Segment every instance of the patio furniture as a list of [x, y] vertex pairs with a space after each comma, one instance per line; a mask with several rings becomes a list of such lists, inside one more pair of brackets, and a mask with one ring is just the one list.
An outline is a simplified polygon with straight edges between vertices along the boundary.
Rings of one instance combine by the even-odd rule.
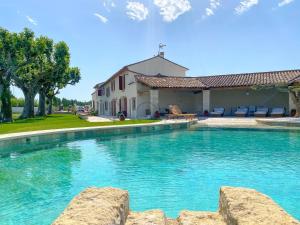
[[249, 110], [248, 115], [250, 116], [254, 116], [254, 114], [256, 111], [256, 106], [251, 105], [250, 107], [249, 105]]
[[212, 112], [210, 112], [210, 116], [220, 117], [224, 116], [225, 109], [221, 107], [216, 107], [218, 108], [214, 108]]
[[257, 107], [257, 109], [255, 113], [254, 114], [255, 117], [266, 117], [268, 113], [269, 109], [268, 111], [268, 107]]
[[274, 108], [273, 108], [270, 115], [272, 116], [270, 117], [283, 117], [285, 113], [285, 108], [283, 107], [276, 107]]
[[178, 105], [171, 105], [169, 106], [170, 112], [171, 113], [167, 115], [169, 119], [173, 119], [183, 117], [186, 119], [192, 120], [193, 119], [196, 117], [196, 114], [188, 114], [182, 113], [182, 111], [179, 107]]
[[246, 117], [248, 115], [248, 111], [249, 111], [247, 107], [241, 106], [239, 107], [238, 108], [236, 112], [235, 111], [235, 116], [240, 117]]

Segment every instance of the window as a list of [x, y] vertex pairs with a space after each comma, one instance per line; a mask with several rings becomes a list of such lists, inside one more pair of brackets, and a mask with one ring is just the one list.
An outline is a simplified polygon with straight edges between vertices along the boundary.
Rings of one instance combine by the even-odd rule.
[[132, 110], [135, 111], [136, 109], [136, 99], [137, 98], [133, 97], [131, 103], [132, 101]]
[[106, 89], [106, 97], [109, 97], [110, 95], [110, 88], [108, 86]]
[[112, 92], [115, 91], [115, 80], [114, 78], [111, 82], [111, 90]]
[[102, 94], [102, 89], [98, 89], [98, 96], [102, 96], [103, 92]]
[[106, 101], [104, 105], [105, 111], [109, 110], [108, 109], [108, 102]]
[[125, 90], [125, 75], [121, 75], [123, 76], [119, 76], [119, 90]]

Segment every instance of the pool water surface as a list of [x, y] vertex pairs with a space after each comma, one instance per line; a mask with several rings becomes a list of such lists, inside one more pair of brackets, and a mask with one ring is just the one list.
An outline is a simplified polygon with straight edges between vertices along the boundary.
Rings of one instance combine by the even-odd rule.
[[22, 152], [22, 146], [12, 148], [10, 155], [0, 158], [0, 224], [15, 225], [23, 224], [28, 225], [49, 225], [64, 209], [72, 198], [81, 191], [90, 186], [111, 186], [129, 190], [130, 196], [130, 205], [132, 210], [141, 211], [156, 208], [164, 210], [168, 217], [176, 217], [181, 209], [215, 211], [218, 207], [219, 188], [224, 185], [254, 188], [270, 196], [282, 207], [293, 216], [300, 220], [300, 133], [295, 131], [274, 131], [243, 129], [220, 129], [205, 129], [181, 130], [168, 132], [141, 134], [122, 135], [117, 137], [95, 138], [49, 143], [38, 151]]

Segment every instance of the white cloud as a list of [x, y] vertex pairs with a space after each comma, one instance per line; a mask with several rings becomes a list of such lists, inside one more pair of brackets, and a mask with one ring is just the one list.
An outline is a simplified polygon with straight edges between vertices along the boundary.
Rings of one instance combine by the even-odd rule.
[[33, 17], [27, 16], [26, 15], [27, 20], [32, 24], [36, 26], [38, 25], [37, 21], [32, 18]]
[[108, 21], [108, 19], [107, 18], [103, 16], [98, 13], [94, 13], [94, 17], [95, 16], [100, 19], [102, 23], [107, 23]]
[[108, 11], [110, 12], [110, 9], [116, 7], [116, 5], [114, 1], [115, 0], [102, 0], [104, 8]]
[[221, 6], [220, 0], [210, 0], [209, 5], [209, 7], [205, 10], [206, 12], [204, 16], [205, 17], [211, 16], [214, 15], [215, 10], [219, 7]]
[[258, 4], [259, 2], [259, 0], [243, 0], [243, 2], [242, 0], [236, 8], [235, 7], [235, 12], [239, 15], [240, 15], [247, 11], [252, 7]]
[[278, 2], [278, 6], [281, 7], [289, 4], [293, 2], [295, 0], [282, 0], [279, 4]]
[[137, 2], [127, 2], [127, 6], [126, 7], [127, 11], [126, 13], [132, 20], [136, 20], [141, 21], [146, 19], [149, 13], [148, 9], [147, 9], [143, 3]]
[[177, 19], [177, 17], [183, 14], [188, 11], [192, 8], [189, 0], [154, 0], [154, 4], [160, 8], [160, 13], [163, 17], [164, 21], [169, 22], [171, 22]]

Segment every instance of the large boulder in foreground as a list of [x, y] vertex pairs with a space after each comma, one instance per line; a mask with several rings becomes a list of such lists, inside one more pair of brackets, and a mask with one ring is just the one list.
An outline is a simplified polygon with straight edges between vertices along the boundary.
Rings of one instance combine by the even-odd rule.
[[52, 225], [300, 225], [300, 222], [293, 218], [287, 213], [269, 197], [254, 190], [244, 188], [222, 187], [220, 191], [219, 209], [218, 212], [208, 212], [182, 211], [176, 220], [166, 218], [164, 212], [160, 210], [151, 210], [143, 212], [133, 212], [129, 211], [129, 199], [128, 192], [119, 189], [111, 188], [89, 188], [84, 191], [74, 198], [66, 209], [61, 215]]
[[243, 188], [225, 187], [220, 188], [219, 213], [224, 219], [227, 224], [232, 225], [300, 225], [299, 221], [297, 221], [293, 218], [271, 199], [267, 196], [256, 191], [257, 190]]
[[53, 224], [54, 225], [124, 225], [127, 217], [129, 213], [129, 197], [128, 192], [123, 190], [112, 188], [88, 188], [82, 192], [72, 200], [68, 207], [65, 210]]

